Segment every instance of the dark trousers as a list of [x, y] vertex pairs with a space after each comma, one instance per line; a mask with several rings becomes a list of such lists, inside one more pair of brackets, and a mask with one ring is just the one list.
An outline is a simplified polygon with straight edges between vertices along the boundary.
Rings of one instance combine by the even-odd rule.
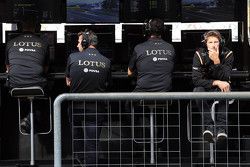
[[74, 141], [74, 148], [75, 152], [81, 152], [76, 157], [82, 160], [80, 161], [84, 161], [86, 167], [91, 166], [97, 166], [98, 162], [98, 150], [99, 140], [101, 132], [101, 127], [103, 123], [104, 119], [103, 110], [105, 109], [98, 107], [99, 108], [93, 107], [87, 107], [89, 108], [81, 109], [74, 109], [73, 120], [74, 126], [77, 127], [73, 129], [74, 140], [75, 139], [79, 139]]
[[[217, 132], [221, 130], [226, 130], [227, 117], [226, 116], [228, 109], [228, 100], [196, 100], [196, 103], [199, 111], [202, 112], [203, 112], [203, 118], [204, 124], [206, 129], [212, 130], [212, 129], [215, 124], [216, 130]], [[202, 87], [197, 87], [192, 91], [197, 92], [209, 92]], [[216, 109], [215, 110], [215, 116], [213, 121], [212, 117], [211, 112], [212, 108]], [[220, 91], [217, 89], [212, 89], [208, 91], [211, 92]], [[213, 104], [217, 103], [215, 106], [217, 107], [213, 107], [213, 105]]]

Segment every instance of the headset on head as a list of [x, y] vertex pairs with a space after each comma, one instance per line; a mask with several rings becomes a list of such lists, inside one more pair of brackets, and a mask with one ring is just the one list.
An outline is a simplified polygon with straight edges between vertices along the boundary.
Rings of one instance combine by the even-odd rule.
[[97, 35], [91, 30], [87, 29], [86, 28], [82, 34], [83, 38], [83, 39], [81, 43], [81, 44], [83, 48], [87, 48], [91, 45], [97, 46], [96, 45], [98, 44], [98, 40]]
[[151, 31], [151, 25], [152, 19], [148, 19], [150, 20], [146, 20], [145, 23], [145, 31], [148, 35]]
[[225, 45], [225, 41], [224, 37], [219, 33], [221, 32], [214, 30], [209, 31], [205, 32], [202, 36], [202, 41], [200, 42], [202, 42], [204, 46], [206, 46], [206, 42], [208, 37], [211, 36], [217, 36], [219, 39], [220, 48], [223, 48]]
[[88, 47], [90, 43], [89, 39], [89, 35], [90, 33], [88, 29], [85, 29], [83, 33], [82, 32], [83, 39], [81, 43], [82, 47], [84, 48], [88, 48]]
[[153, 19], [146, 20], [144, 23], [144, 36], [148, 37], [153, 34], [158, 35], [163, 35], [165, 31], [165, 28], [164, 23], [161, 19], [157, 18], [153, 18]]
[[152, 19], [148, 19], [150, 20], [146, 19], [144, 22], [143, 29], [143, 33], [144, 37], [148, 37], [151, 33], [151, 23]]

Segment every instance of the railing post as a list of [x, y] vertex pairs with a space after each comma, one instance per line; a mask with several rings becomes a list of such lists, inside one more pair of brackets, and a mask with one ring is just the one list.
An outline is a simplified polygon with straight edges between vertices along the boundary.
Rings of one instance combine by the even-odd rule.
[[61, 154], [62, 156], [61, 149], [61, 103], [64, 99], [64, 96], [62, 95], [60, 95], [55, 99], [54, 104], [54, 167], [61, 167], [62, 165]]

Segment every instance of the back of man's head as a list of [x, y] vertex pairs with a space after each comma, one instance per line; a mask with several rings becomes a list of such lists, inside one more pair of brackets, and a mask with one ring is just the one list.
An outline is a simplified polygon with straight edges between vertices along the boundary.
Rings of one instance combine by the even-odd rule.
[[23, 32], [27, 31], [31, 32], [35, 32], [40, 31], [40, 25], [37, 20], [38, 20], [37, 17], [33, 16], [24, 16], [26, 17], [21, 20], [20, 21], [20, 22], [18, 26], [18, 30]]
[[89, 36], [90, 40], [90, 44], [96, 46], [97, 46], [98, 42], [98, 38], [95, 32], [91, 31], [90, 30], [90, 35]]
[[148, 30], [150, 35], [154, 35], [159, 36], [163, 34], [164, 30], [164, 23], [161, 19], [155, 18], [150, 20], [149, 20], [148, 24], [147, 27], [148, 25]]
[[89, 45], [91, 45], [96, 47], [98, 43], [98, 39], [96, 33], [94, 31], [87, 29], [86, 28], [83, 34], [83, 39], [87, 41], [89, 47]]

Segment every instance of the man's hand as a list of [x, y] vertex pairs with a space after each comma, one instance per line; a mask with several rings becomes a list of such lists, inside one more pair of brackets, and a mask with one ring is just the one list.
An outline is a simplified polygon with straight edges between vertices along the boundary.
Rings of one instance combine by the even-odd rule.
[[6, 65], [6, 73], [10, 72], [9, 71], [10, 65]]
[[133, 74], [132, 69], [131, 71], [128, 67], [127, 75], [128, 73], [128, 77], [131, 77]]
[[71, 86], [71, 82], [70, 78], [66, 77], [66, 84], [67, 86]]
[[216, 80], [213, 82], [213, 86], [215, 86], [219, 87], [222, 92], [230, 92], [230, 84], [229, 83], [225, 81]]
[[219, 53], [219, 48], [211, 48], [213, 49], [208, 49], [209, 58], [215, 63], [213, 64], [220, 64]]

